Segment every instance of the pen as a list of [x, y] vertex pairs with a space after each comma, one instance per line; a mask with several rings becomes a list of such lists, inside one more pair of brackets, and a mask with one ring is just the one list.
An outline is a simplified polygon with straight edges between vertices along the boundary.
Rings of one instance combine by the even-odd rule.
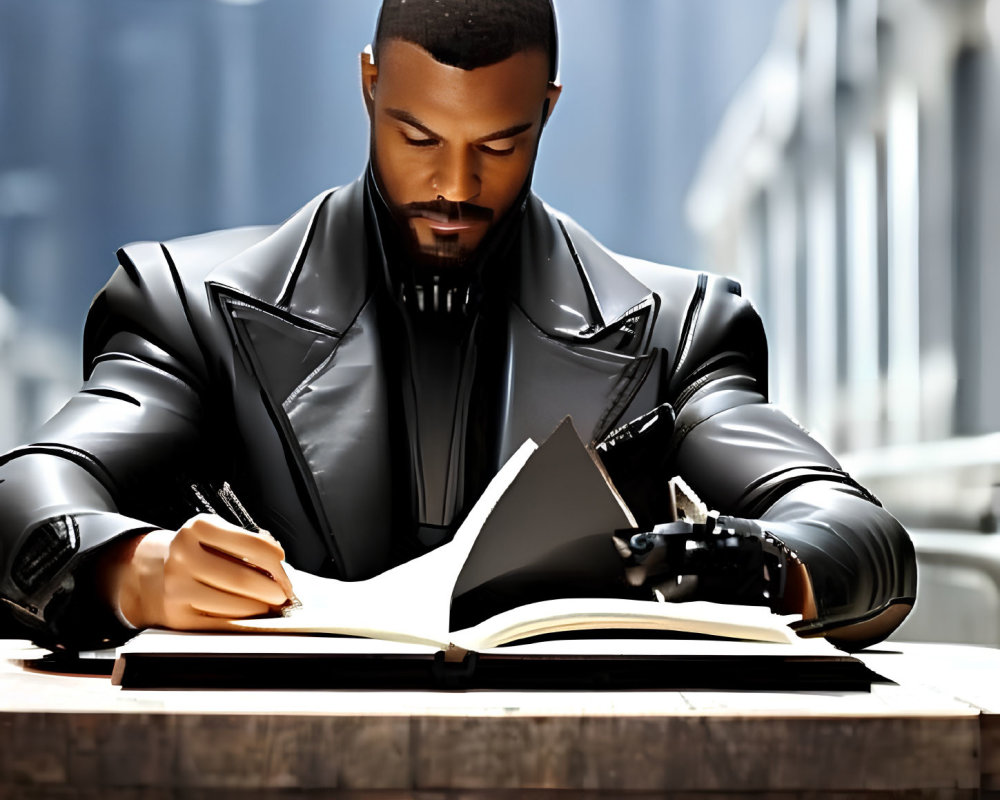
[[[259, 534], [260, 529], [238, 498], [228, 482], [224, 482], [221, 488], [214, 493], [223, 503], [239, 524], [247, 530]], [[191, 488], [196, 500], [196, 504], [201, 512], [217, 514], [217, 512], [201, 488], [196, 484], [192, 484]]]
[[[224, 482], [214, 493], [242, 528], [254, 533], [260, 533], [261, 530], [234, 492], [228, 482]], [[195, 504], [200, 513], [219, 514], [206, 496], [205, 491], [197, 484], [191, 484], [190, 488], [195, 498]], [[301, 606], [301, 601], [293, 594], [280, 608], [283, 616], [287, 616], [290, 611]], [[274, 576], [266, 570], [248, 561], [240, 560], [240, 562], [260, 572], [273, 580]]]

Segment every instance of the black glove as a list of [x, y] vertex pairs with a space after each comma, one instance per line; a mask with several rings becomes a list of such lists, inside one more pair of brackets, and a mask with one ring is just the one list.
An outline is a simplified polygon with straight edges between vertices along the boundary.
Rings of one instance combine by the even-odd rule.
[[726, 517], [708, 517], [703, 524], [684, 520], [657, 525], [647, 532], [622, 531], [616, 537], [616, 546], [625, 560], [627, 581], [634, 586], [645, 586], [662, 594], [666, 601], [704, 600], [723, 603], [747, 605], [767, 605], [774, 611], [779, 611], [783, 598], [788, 570], [795, 557], [787, 547], [750, 520]]

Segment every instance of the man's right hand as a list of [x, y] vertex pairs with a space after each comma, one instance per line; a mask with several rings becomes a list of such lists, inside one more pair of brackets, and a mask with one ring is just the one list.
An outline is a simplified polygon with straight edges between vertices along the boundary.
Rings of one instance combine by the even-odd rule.
[[99, 569], [99, 580], [107, 599], [129, 623], [138, 628], [155, 626], [180, 630], [228, 630], [230, 620], [258, 616], [274, 612], [292, 598], [292, 586], [280, 563], [285, 556], [281, 545], [266, 532], [251, 532], [235, 526], [215, 515], [197, 515], [175, 532], [160, 530], [114, 545], [103, 559]]

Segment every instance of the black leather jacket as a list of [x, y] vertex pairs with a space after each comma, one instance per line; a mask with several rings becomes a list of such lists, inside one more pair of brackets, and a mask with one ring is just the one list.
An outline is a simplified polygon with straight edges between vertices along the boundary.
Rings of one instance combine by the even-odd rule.
[[[70, 647], [98, 647], [129, 635], [94, 595], [90, 565], [103, 544], [166, 524], [173, 483], [193, 468], [235, 477], [294, 566], [348, 579], [367, 577], [387, 567], [390, 521], [388, 391], [367, 253], [363, 181], [318, 196], [281, 226], [234, 229], [169, 242], [132, 244], [119, 252], [120, 267], [92, 303], [84, 340], [85, 384], [29, 445], [8, 453], [0, 464], [0, 594], [40, 642]], [[767, 347], [759, 317], [732, 280], [611, 255], [581, 229], [531, 195], [509, 268], [519, 270], [517, 295], [510, 304], [497, 442], [498, 467], [528, 436], [540, 442], [568, 413], [581, 434], [596, 442], [617, 425], [667, 401], [678, 417], [666, 469], [684, 477], [709, 507], [729, 515], [756, 519], [793, 549], [809, 567], [820, 616], [814, 627], [823, 630], [868, 619], [896, 603], [912, 603], [916, 581], [913, 547], [902, 527], [841, 469], [834, 458], [779, 409], [767, 403]]]

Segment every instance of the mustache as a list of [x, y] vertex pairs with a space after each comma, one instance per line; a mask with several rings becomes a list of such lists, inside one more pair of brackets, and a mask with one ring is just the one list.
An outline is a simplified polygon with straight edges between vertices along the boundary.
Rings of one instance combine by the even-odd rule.
[[458, 202], [440, 199], [432, 201], [415, 202], [404, 205], [399, 210], [405, 218], [422, 217], [441, 222], [467, 221], [472, 222], [482, 221], [488, 223], [492, 222], [494, 215], [493, 210], [467, 202]]

